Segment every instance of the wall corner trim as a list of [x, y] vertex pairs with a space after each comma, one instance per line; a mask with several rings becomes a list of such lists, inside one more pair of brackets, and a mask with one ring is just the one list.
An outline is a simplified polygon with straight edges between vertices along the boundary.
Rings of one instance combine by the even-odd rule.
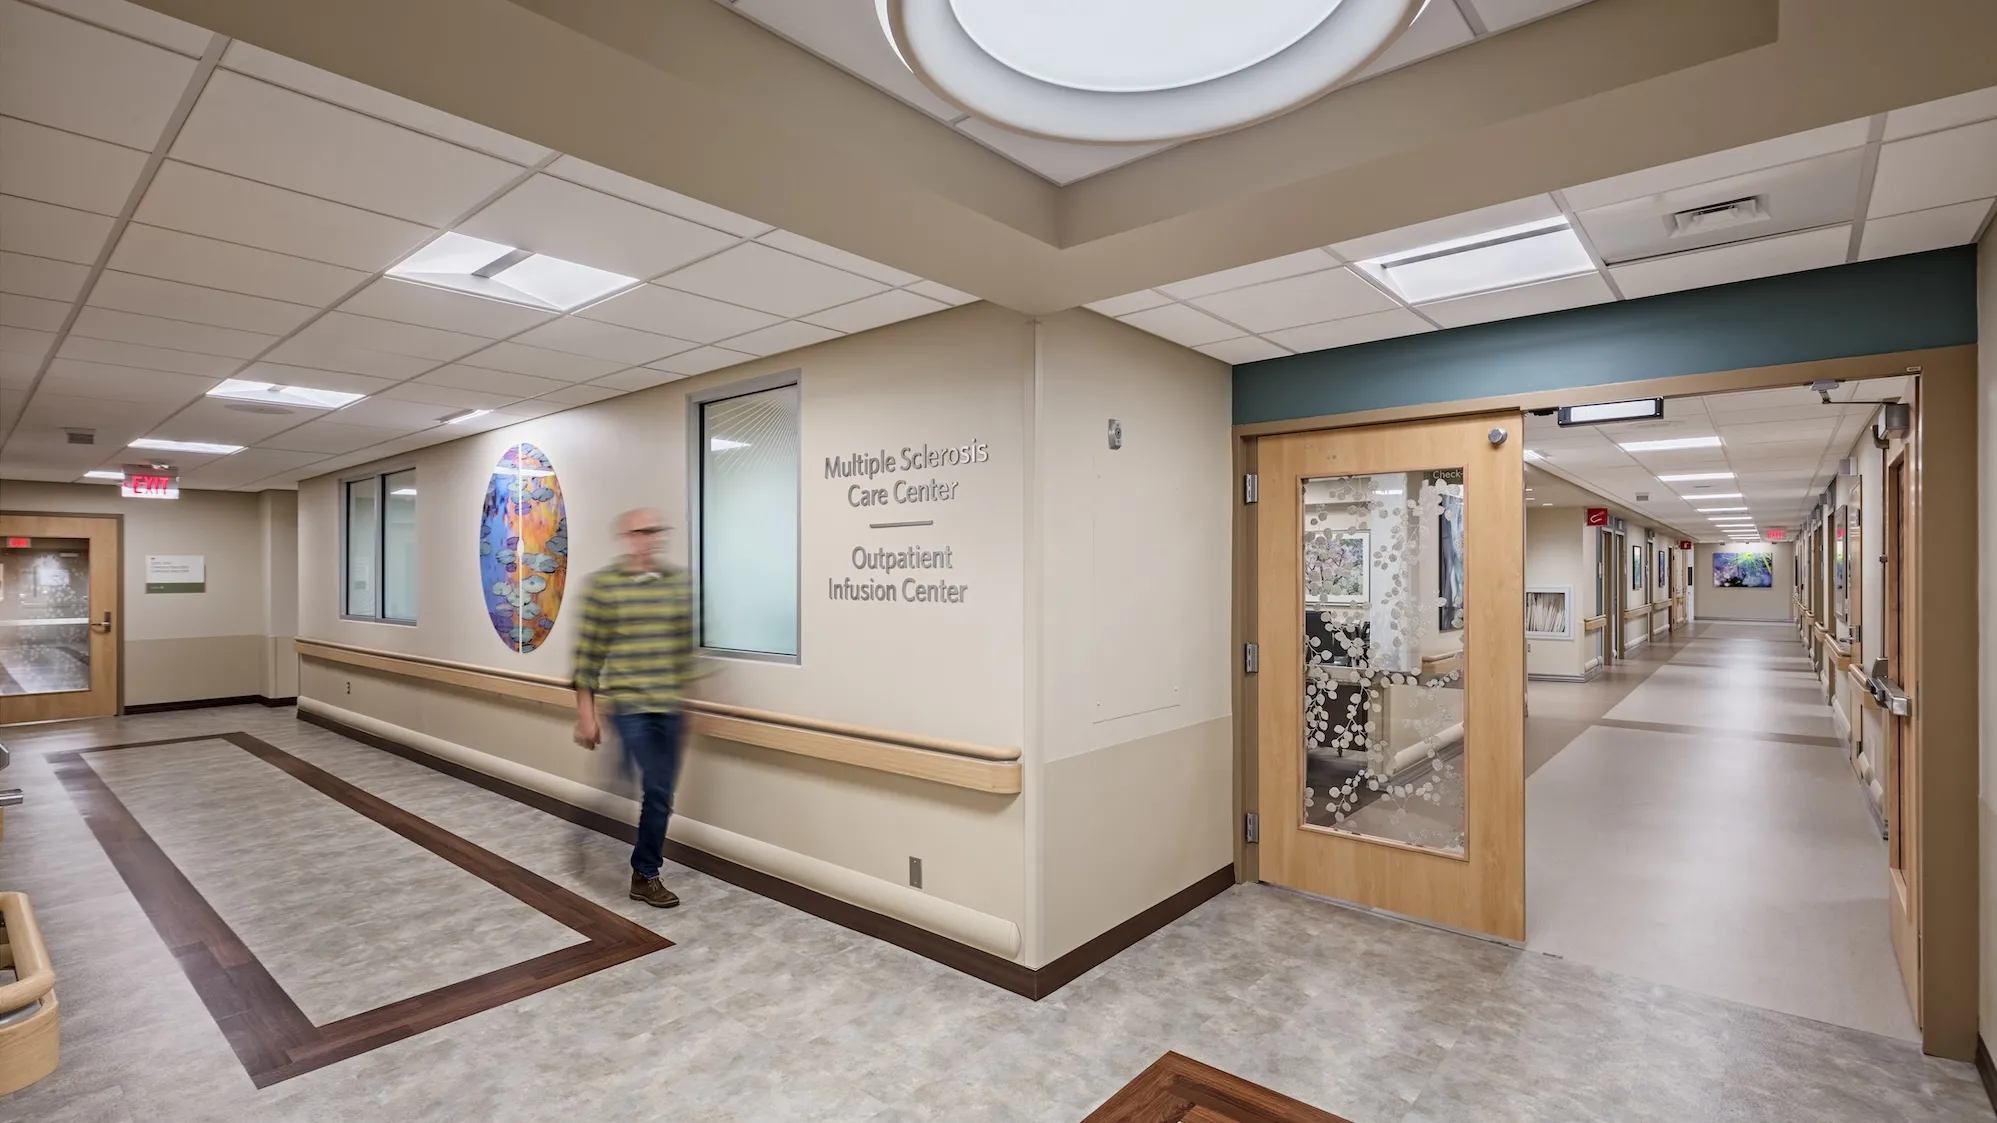
[[1980, 1033], [1976, 1037], [1974, 1064], [1987, 1096], [1991, 1102], [1993, 1110], [1997, 1110], [1997, 1064]]

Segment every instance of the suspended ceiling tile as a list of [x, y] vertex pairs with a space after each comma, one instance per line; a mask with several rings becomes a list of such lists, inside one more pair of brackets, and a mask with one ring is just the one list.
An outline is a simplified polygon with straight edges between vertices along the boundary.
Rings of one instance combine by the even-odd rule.
[[413, 381], [385, 389], [379, 396], [385, 398], [427, 404], [439, 419], [465, 409], [494, 409], [521, 399], [521, 395], [487, 390], [473, 390], [419, 381]]
[[634, 278], [649, 278], [713, 253], [738, 241], [734, 236], [545, 174], [533, 176], [456, 228], [461, 233]]
[[[138, 434], [178, 409], [181, 403], [76, 397], [38, 391], [23, 412], [20, 424], [48, 428], [80, 428], [118, 435], [115, 439], [130, 439], [121, 435], [127, 432]], [[100, 435], [96, 455], [102, 456], [108, 440]]]
[[1279, 357], [1291, 353], [1281, 347], [1257, 336], [1246, 336], [1240, 338], [1202, 345], [1195, 349], [1231, 365], [1236, 365]]
[[1166, 149], [1169, 144], [1101, 145], [1071, 143], [1021, 135], [977, 119], [967, 119], [956, 125], [959, 130], [1014, 162], [1059, 185], [1067, 185]]
[[933, 299], [954, 307], [975, 302], [979, 299], [975, 295], [958, 290], [931, 280], [922, 280], [907, 286], [907, 290]]
[[386, 277], [377, 279], [340, 305], [341, 310], [393, 321], [490, 338], [507, 337], [555, 318], [557, 313]]
[[128, 224], [109, 260], [110, 269], [317, 307], [332, 303], [367, 278], [367, 273], [321, 262], [133, 222]]
[[0, 117], [0, 149], [7, 157], [0, 161], [0, 192], [110, 216], [120, 215], [147, 160], [145, 152], [7, 117]]
[[1486, 234], [1496, 230], [1560, 217], [1562, 211], [1549, 195], [1539, 195], [1350, 240], [1329, 247], [1347, 261], [1363, 261], [1422, 248], [1443, 242]]
[[501, 342], [465, 357], [464, 361], [472, 365], [572, 383], [586, 381], [614, 372], [625, 364], [518, 344], [513, 342]]
[[1846, 225], [1732, 245], [1613, 267], [1611, 272], [1625, 297], [1631, 299], [1843, 264], [1849, 248], [1850, 227]]
[[95, 263], [114, 225], [114, 220], [106, 216], [7, 195], [0, 195], [0, 250], [90, 265]]
[[1120, 317], [1123, 322], [1188, 347], [1194, 347], [1240, 336], [1245, 329], [1217, 319], [1189, 305], [1170, 303], [1139, 311]]
[[1535, 315], [1613, 301], [1615, 297], [1605, 280], [1596, 272], [1583, 275], [1423, 305], [1419, 310], [1442, 326], [1448, 328]]
[[220, 65], [252, 77], [522, 165], [534, 165], [549, 155], [548, 149], [476, 123], [259, 48], [239, 40], [229, 44]]
[[725, 340], [728, 349], [760, 356], [777, 354], [839, 337], [841, 333], [830, 329], [798, 321], [787, 321]]
[[1378, 57], [1357, 73], [1351, 81], [1360, 81], [1439, 54], [1471, 42], [1476, 35], [1453, 2], [1435, 0], [1424, 4], [1413, 24]]
[[205, 487], [234, 487], [290, 472], [321, 461], [324, 454], [252, 447], [237, 453], [210, 462], [199, 469], [182, 474], [181, 484]]
[[918, 276], [778, 228], [756, 239], [762, 244], [891, 286], [907, 286], [923, 279]]
[[540, 396], [539, 400], [571, 407], [587, 405], [621, 396], [627, 391], [604, 384], [578, 384], [564, 387]]
[[903, 289], [895, 289], [816, 313], [804, 318], [810, 323], [844, 333], [855, 333], [944, 310], [946, 305]]
[[279, 340], [277, 335], [237, 330], [88, 306], [80, 311], [71, 329], [72, 335], [241, 359], [256, 357]]
[[755, 357], [747, 353], [709, 346], [675, 355], [647, 365], [652, 369], [684, 376], [696, 375], [746, 362]]
[[1563, 193], [1571, 208], [1580, 211], [1715, 181], [1862, 146], [1867, 142], [1869, 121], [1861, 119], [1688, 159], [1566, 189]]
[[1123, 317], [1133, 313], [1162, 306], [1172, 302], [1171, 298], [1156, 290], [1144, 289], [1137, 292], [1088, 303], [1085, 307], [1102, 315], [1115, 318]]
[[145, 151], [153, 150], [197, 67], [195, 60], [134, 39], [11, 0], [0, 0], [0, 113]]
[[1588, 0], [1469, 0], [1490, 32], [1496, 32], [1579, 6]]
[[773, 229], [771, 225], [701, 201], [639, 179], [564, 154], [546, 168], [547, 174], [742, 238], [754, 238]]
[[290, 408], [216, 398], [205, 398], [188, 406], [157, 426], [150, 435], [164, 439], [245, 445], [256, 444], [284, 431], [326, 415], [327, 411]]
[[58, 358], [50, 363], [42, 385], [44, 391], [78, 397], [185, 404], [203, 395], [219, 383], [219, 379]]
[[692, 342], [608, 323], [571, 316], [564, 316], [519, 335], [514, 342], [625, 365], [646, 363], [697, 346]]
[[1394, 301], [1348, 268], [1332, 269], [1217, 293], [1190, 301], [1196, 306], [1254, 333], [1267, 334], [1272, 331], [1394, 309]]
[[822, 0], [801, 4], [791, 0], [737, 0], [732, 9], [820, 58], [894, 96], [905, 103], [944, 122], [957, 119], [963, 112], [928, 89], [903, 65], [883, 35], [872, 0]]
[[52, 333], [60, 331], [70, 309], [70, 303], [29, 296], [0, 293], [0, 326]]
[[[686, 376], [658, 370], [652, 367], [640, 366], [596, 380], [593, 384], [610, 387], [627, 392], [634, 392], [680, 379]], [[746, 360], [750, 356], [741, 356]]]
[[[1602, 259], [1610, 265], [1722, 244], [1756, 239], [1855, 220], [1865, 172], [1864, 149], [1849, 149], [1836, 153], [1582, 212], [1577, 215]], [[1677, 234], [1671, 216], [1678, 212], [1747, 198], [1758, 199], [1763, 210], [1759, 220], [1704, 232]]]
[[103, 339], [87, 338], [73, 333], [63, 341], [58, 353], [60, 357], [114, 365], [197, 375], [218, 379], [230, 376], [242, 363], [241, 359]]
[[1432, 331], [1434, 327], [1413, 312], [1397, 308], [1392, 310], [1268, 333], [1273, 342], [1297, 352], [1323, 350]]
[[1992, 209], [1993, 199], [1982, 199], [1969, 202], [1869, 220], [1863, 230], [1859, 260], [1870, 260], [1967, 244], [1976, 241]]
[[1997, 117], [1997, 86], [1892, 111], [1887, 114], [1883, 139], [1891, 141]]
[[[1339, 262], [1321, 249], [1312, 249], [1301, 252], [1237, 267], [1159, 287], [1158, 291], [1177, 299], [1187, 300], [1261, 283], [1337, 268]], [[1104, 312], [1110, 315], [1120, 314], [1116, 312]]]
[[1700, 399], [1709, 413], [1718, 414], [1753, 409], [1788, 408], [1792, 410], [1804, 409], [1820, 404], [1818, 396], [1806, 387], [1783, 387], [1770, 389], [1713, 394]]
[[441, 416], [448, 416], [453, 411], [431, 404], [376, 395], [347, 405], [331, 415], [331, 420], [344, 424], [362, 425], [408, 432], [431, 428], [439, 424]]
[[789, 318], [805, 315], [883, 291], [882, 283], [756, 243], [745, 243], [664, 276], [658, 283], [667, 287]]
[[79, 264], [23, 254], [0, 252], [0, 292], [73, 302], [81, 292], [89, 276], [89, 268]]
[[402, 435], [398, 430], [367, 426], [346, 425], [322, 419], [309, 422], [262, 442], [264, 447], [290, 451], [342, 454], [378, 444]]
[[174, 159], [434, 227], [449, 224], [520, 174], [520, 169], [505, 161], [226, 70], [215, 71], [170, 150]]
[[1874, 217], [1887, 216], [1972, 200], [1997, 196], [1997, 119], [1882, 145], [1868, 215]]
[[779, 317], [656, 285], [643, 285], [575, 313], [583, 317], [701, 343], [710, 343], [778, 322]]
[[90, 294], [89, 305], [177, 320], [281, 336], [294, 330], [319, 311], [314, 307], [106, 269]]
[[433, 231], [417, 224], [170, 160], [163, 163], [134, 215], [142, 223], [311, 259], [372, 273], [387, 268], [430, 237]]
[[394, 353], [351, 344], [330, 336], [300, 334], [272, 350], [264, 359], [274, 363], [397, 380], [409, 378], [440, 365], [437, 360]]
[[245, 381], [256, 381], [279, 385], [371, 395], [395, 384], [395, 379], [349, 372], [287, 365], [279, 362], [262, 361], [250, 364], [234, 376]]
[[203, 54], [213, 37], [207, 30], [123, 0], [36, 0], [40, 6], [57, 10], [81, 20], [197, 58]]
[[486, 393], [513, 395], [516, 399], [537, 396], [560, 388], [568, 383], [559, 380], [460, 364], [450, 364], [424, 375], [418, 382]]
[[325, 342], [443, 362], [457, 359], [488, 344], [492, 338], [381, 319], [333, 310], [302, 330], [290, 342]]

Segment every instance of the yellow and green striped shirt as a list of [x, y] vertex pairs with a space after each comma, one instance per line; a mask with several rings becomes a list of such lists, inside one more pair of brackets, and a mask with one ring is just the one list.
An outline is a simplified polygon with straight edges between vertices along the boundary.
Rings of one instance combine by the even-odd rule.
[[581, 630], [575, 646], [575, 686], [606, 698], [619, 707], [640, 712], [676, 712], [686, 684], [694, 675], [691, 586], [686, 572], [668, 567], [663, 573], [633, 573], [618, 564], [592, 574], [583, 598]]

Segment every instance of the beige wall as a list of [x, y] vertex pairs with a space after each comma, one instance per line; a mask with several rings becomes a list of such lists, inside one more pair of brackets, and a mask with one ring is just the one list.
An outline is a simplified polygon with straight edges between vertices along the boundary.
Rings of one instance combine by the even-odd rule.
[[1597, 530], [1586, 526], [1586, 514], [1583, 508], [1531, 507], [1526, 510], [1526, 555], [1525, 584], [1527, 588], [1563, 587], [1571, 590], [1569, 601], [1571, 639], [1531, 637], [1527, 641], [1527, 670], [1530, 675], [1572, 679], [1586, 676], [1598, 641], [1582, 627], [1594, 594], [1593, 543]]
[[1978, 258], [1979, 346], [1977, 389], [1980, 433], [1978, 464], [1980, 505], [1979, 552], [1985, 563], [1979, 567], [1980, 647], [1979, 827], [1980, 953], [1979, 1029], [1985, 1040], [1997, 1040], [1997, 809], [1992, 777], [1997, 774], [1997, 577], [1989, 560], [1997, 555], [1997, 450], [1993, 450], [1991, 434], [1997, 434], [1997, 226], [1993, 226], [1980, 243]]
[[1731, 547], [1708, 543], [1698, 544], [1692, 577], [1696, 587], [1699, 618], [1707, 620], [1723, 619], [1787, 621], [1793, 618], [1791, 608], [1794, 548], [1792, 543], [1785, 541], [1772, 544], [1774, 584], [1766, 589], [1715, 588], [1712, 582], [1712, 556], [1716, 551], [1724, 552]]
[[[248, 493], [186, 490], [174, 501], [123, 499], [115, 485], [63, 484], [0, 480], [0, 510], [120, 515], [123, 529], [123, 701], [127, 705], [258, 695], [286, 698], [296, 692], [288, 639], [293, 632], [295, 587], [285, 573], [294, 565], [296, 546], [290, 523], [278, 513], [295, 511], [295, 496], [288, 492]], [[199, 554], [206, 558], [205, 593], [145, 594], [144, 565], [147, 554]]]
[[[1036, 737], [1027, 801], [1036, 826], [1039, 920], [1026, 934], [1031, 962], [1044, 963], [1230, 863], [1233, 849], [1230, 617], [1233, 495], [1228, 366], [1090, 312], [1075, 311], [1043, 319], [1038, 325], [1034, 411], [1038, 449], [1034, 476], [1033, 591], [1037, 668], [1030, 705]], [[1121, 449], [1109, 449], [1108, 428], [1112, 418], [1121, 426]]]

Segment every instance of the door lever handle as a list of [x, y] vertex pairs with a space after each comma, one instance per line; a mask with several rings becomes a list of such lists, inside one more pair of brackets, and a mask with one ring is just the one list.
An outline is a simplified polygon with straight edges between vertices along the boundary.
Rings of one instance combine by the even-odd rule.
[[101, 622], [93, 623], [91, 626], [94, 631], [101, 633], [108, 633], [112, 631], [113, 626], [111, 613], [107, 610], [103, 615]]

